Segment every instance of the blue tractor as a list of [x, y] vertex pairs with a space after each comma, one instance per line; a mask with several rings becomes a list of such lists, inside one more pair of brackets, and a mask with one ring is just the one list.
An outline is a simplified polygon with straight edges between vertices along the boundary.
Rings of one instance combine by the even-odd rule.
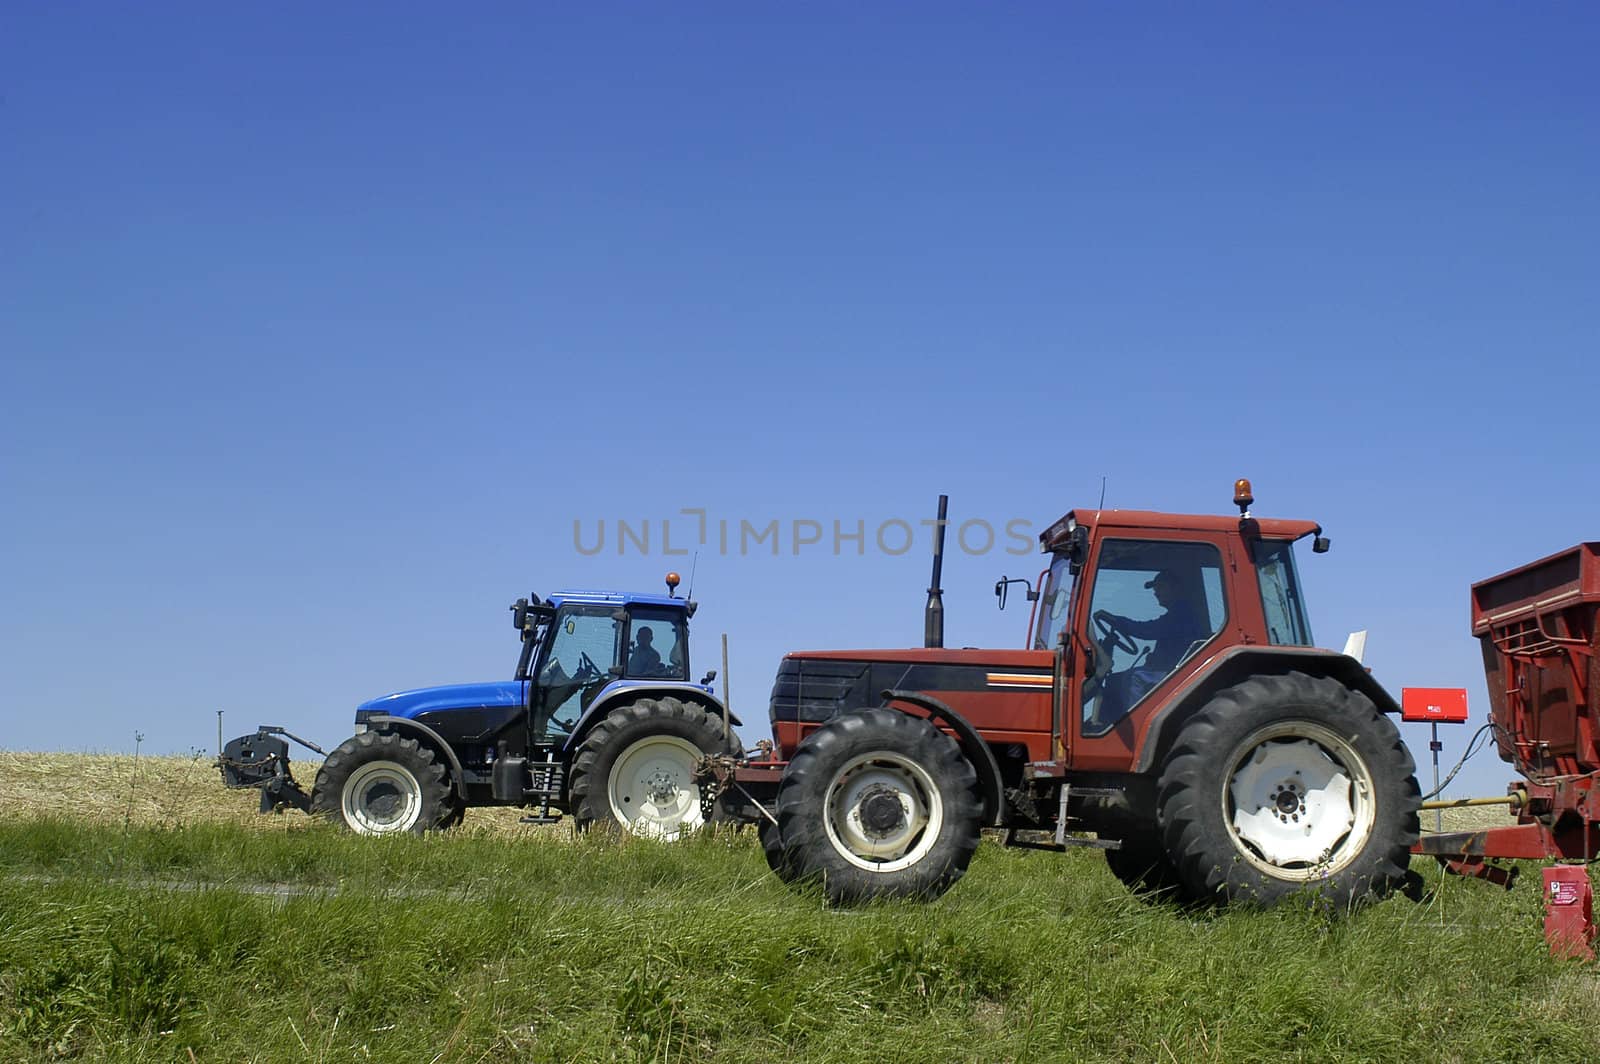
[[[416, 833], [457, 826], [469, 807], [500, 805], [532, 807], [526, 823], [552, 823], [569, 813], [579, 827], [613, 824], [637, 834], [672, 840], [716, 815], [714, 796], [698, 787], [694, 774], [706, 755], [743, 755], [732, 726], [740, 723], [713, 692], [714, 671], [691, 683], [688, 625], [697, 603], [676, 596], [677, 575], [668, 574], [668, 595], [568, 590], [544, 600], [533, 594], [511, 606], [522, 649], [511, 680], [424, 688], [386, 695], [357, 706], [354, 735], [329, 753], [279, 727], [267, 726], [227, 743], [217, 762], [227, 787], [260, 787], [263, 813], [294, 806], [363, 834]], [[292, 778], [287, 739], [326, 755], [309, 795]]]

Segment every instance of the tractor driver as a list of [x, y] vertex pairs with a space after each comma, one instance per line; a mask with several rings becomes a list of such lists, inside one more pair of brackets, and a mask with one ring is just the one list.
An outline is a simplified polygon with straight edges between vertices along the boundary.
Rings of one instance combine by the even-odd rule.
[[661, 658], [659, 653], [653, 646], [653, 630], [647, 626], [641, 626], [636, 636], [636, 643], [629, 658], [628, 673], [634, 676], [652, 676], [660, 674]]
[[1096, 619], [1103, 618], [1118, 630], [1135, 638], [1154, 641], [1154, 647], [1141, 668], [1157, 671], [1162, 678], [1178, 666], [1196, 641], [1208, 639], [1211, 633], [1207, 624], [1197, 614], [1194, 602], [1180, 591], [1180, 580], [1175, 570], [1165, 568], [1144, 585], [1153, 591], [1157, 602], [1165, 612], [1156, 618], [1140, 621], [1112, 614], [1105, 610], [1097, 611]]
[[1135, 658], [1131, 666], [1107, 676], [1104, 681], [1103, 701], [1093, 722], [1091, 734], [1098, 734], [1126, 715], [1146, 693], [1162, 681], [1184, 660], [1195, 645], [1210, 638], [1211, 632], [1204, 612], [1204, 594], [1197, 588], [1187, 587], [1180, 571], [1171, 568], [1160, 570], [1145, 586], [1152, 591], [1164, 613], [1148, 620], [1135, 620], [1103, 610], [1095, 611], [1095, 619], [1113, 628], [1113, 639], [1117, 633], [1155, 643], [1146, 659]]

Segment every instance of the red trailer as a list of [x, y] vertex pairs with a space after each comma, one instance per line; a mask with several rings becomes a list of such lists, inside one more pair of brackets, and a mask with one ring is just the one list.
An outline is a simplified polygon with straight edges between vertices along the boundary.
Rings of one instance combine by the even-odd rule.
[[[1500, 755], [1522, 775], [1507, 790], [1516, 823], [1479, 830], [1423, 837], [1413, 852], [1435, 856], [1452, 871], [1509, 884], [1511, 870], [1488, 862], [1501, 858], [1590, 862], [1600, 855], [1600, 625], [1600, 543], [1587, 542], [1472, 585], [1472, 632], [1480, 639], [1491, 705], [1490, 724]], [[1587, 955], [1593, 922], [1586, 919], [1589, 891], [1586, 871], [1554, 868], [1545, 875], [1553, 948]]]

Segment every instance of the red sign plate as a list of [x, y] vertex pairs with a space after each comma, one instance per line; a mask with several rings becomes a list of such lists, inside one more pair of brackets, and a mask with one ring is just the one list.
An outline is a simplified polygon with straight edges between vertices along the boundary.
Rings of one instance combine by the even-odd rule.
[[1468, 720], [1467, 693], [1466, 689], [1404, 688], [1402, 694], [1402, 720], [1412, 722], [1429, 722], [1462, 723]]

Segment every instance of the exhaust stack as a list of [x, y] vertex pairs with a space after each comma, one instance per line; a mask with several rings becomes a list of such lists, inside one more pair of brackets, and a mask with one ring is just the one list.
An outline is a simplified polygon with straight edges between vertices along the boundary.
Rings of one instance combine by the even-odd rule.
[[942, 648], [944, 644], [944, 615], [941, 582], [948, 496], [941, 494], [939, 498], [937, 521], [935, 528], [934, 550], [931, 581], [925, 611], [925, 648]]

